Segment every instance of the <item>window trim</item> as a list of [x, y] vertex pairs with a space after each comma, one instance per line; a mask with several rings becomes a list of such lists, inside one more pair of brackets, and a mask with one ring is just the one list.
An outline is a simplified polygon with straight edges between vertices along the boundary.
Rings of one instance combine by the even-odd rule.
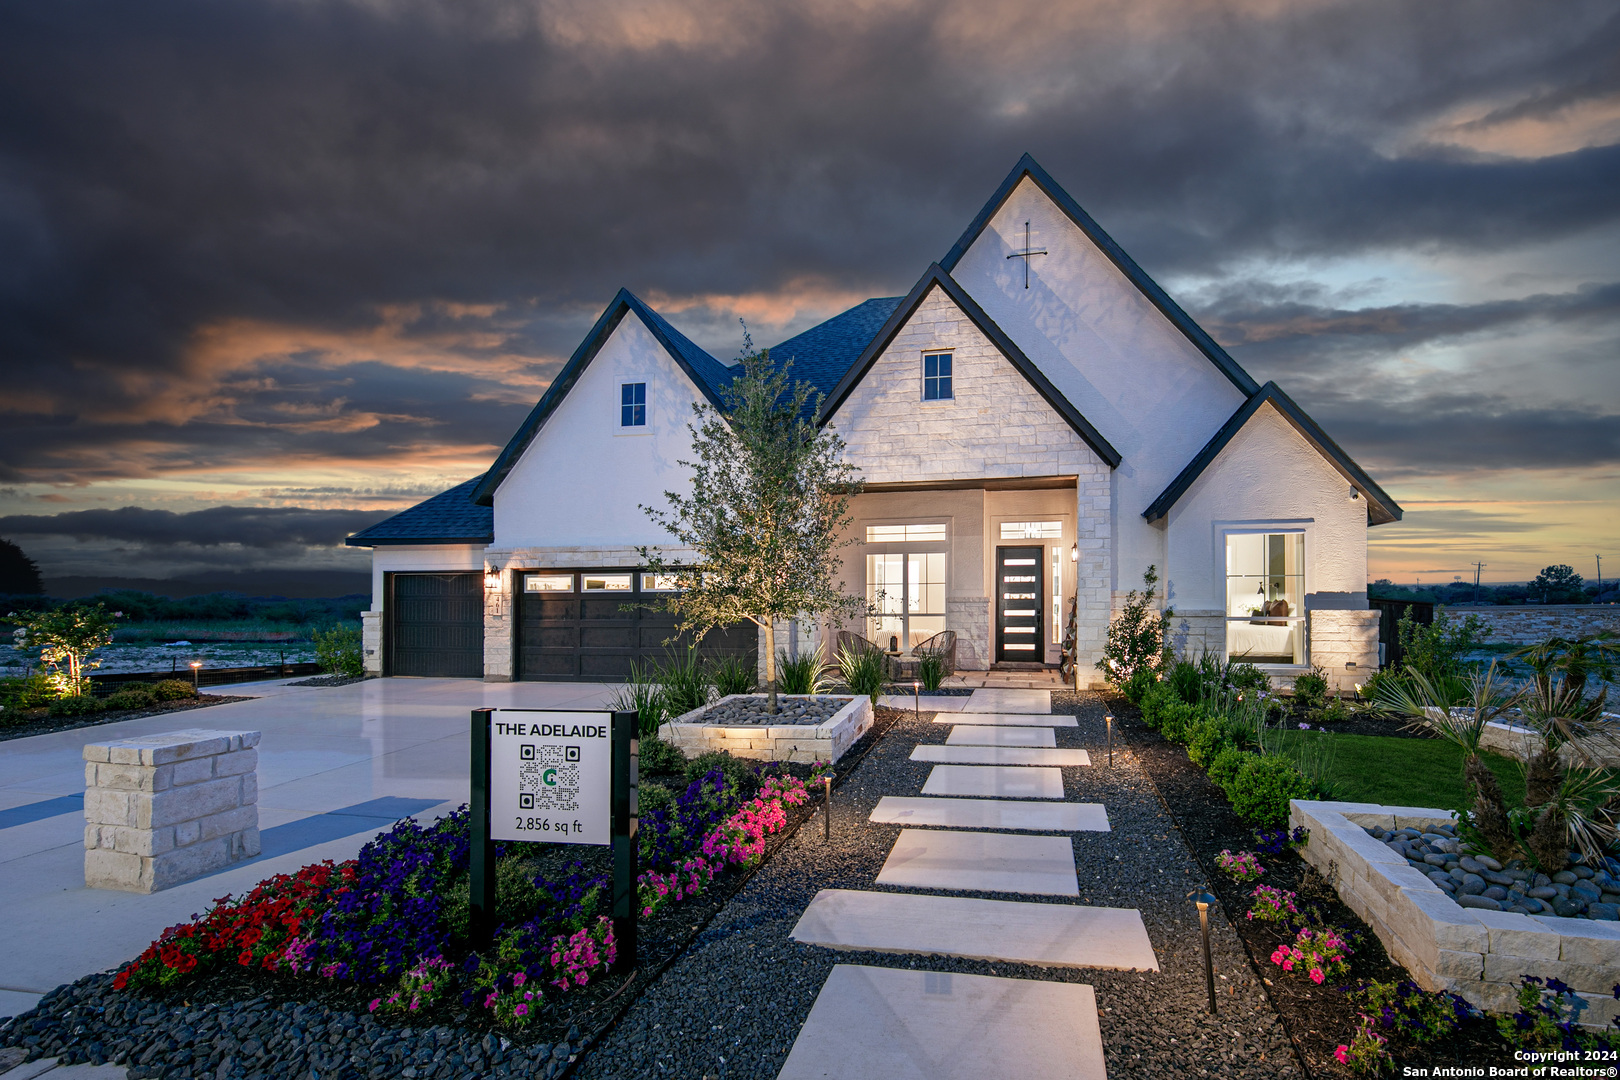
[[1285, 616], [1265, 616], [1265, 622], [1285, 621], [1291, 626], [1303, 626], [1307, 623], [1306, 602], [1311, 586], [1311, 570], [1309, 551], [1313, 544], [1311, 523], [1296, 521], [1286, 524], [1245, 524], [1218, 525], [1219, 542], [1217, 552], [1221, 602], [1224, 658], [1228, 660], [1236, 659], [1267, 671], [1307, 671], [1312, 664], [1310, 635], [1307, 627], [1300, 631], [1300, 660], [1291, 663], [1256, 662], [1232, 656], [1230, 637], [1225, 631], [1232, 623], [1252, 623], [1258, 616], [1234, 616], [1226, 613], [1230, 586], [1227, 557], [1230, 537], [1237, 536], [1293, 535], [1301, 537], [1300, 572], [1300, 603], [1296, 613]]
[[[956, 400], [954, 394], [954, 349], [927, 351], [922, 353], [921, 379], [921, 401], [925, 403], [952, 402]], [[949, 371], [943, 375], [938, 374], [937, 361], [940, 357], [945, 358]], [[928, 365], [930, 360], [936, 360], [936, 374], [931, 377], [928, 373]], [[929, 397], [929, 384], [931, 380], [935, 383], [936, 396]], [[941, 382], [945, 391], [943, 395], [936, 393]]]
[[[650, 422], [651, 416], [648, 389], [649, 380], [642, 378], [618, 379], [619, 398], [615, 406], [619, 409], [616, 430], [617, 434], [632, 435], [649, 434], [651, 426]], [[638, 407], [641, 411], [641, 424], [624, 424], [625, 410]], [[641, 401], [626, 403], [624, 399], [626, 390], [637, 386], [641, 388]]]

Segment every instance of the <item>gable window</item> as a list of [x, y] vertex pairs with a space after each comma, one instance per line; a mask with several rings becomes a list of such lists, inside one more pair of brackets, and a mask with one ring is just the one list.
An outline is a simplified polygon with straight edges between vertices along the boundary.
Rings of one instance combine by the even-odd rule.
[[1270, 533], [1229, 533], [1226, 537], [1226, 644], [1228, 658], [1259, 664], [1306, 664], [1304, 622], [1304, 532], [1274, 532]]
[[646, 425], [646, 382], [641, 382], [621, 384], [621, 428], [642, 427]]
[[923, 400], [928, 401], [953, 399], [952, 378], [952, 353], [925, 354], [923, 358]]

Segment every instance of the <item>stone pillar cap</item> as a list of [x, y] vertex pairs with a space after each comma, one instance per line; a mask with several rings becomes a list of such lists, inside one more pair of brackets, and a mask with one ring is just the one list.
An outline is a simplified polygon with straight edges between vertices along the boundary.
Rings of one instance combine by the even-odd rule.
[[262, 737], [259, 731], [232, 731], [208, 729], [188, 729], [180, 731], [147, 735], [104, 743], [88, 744], [83, 748], [83, 758], [88, 761], [149, 765], [160, 765], [186, 759], [225, 753], [255, 747]]

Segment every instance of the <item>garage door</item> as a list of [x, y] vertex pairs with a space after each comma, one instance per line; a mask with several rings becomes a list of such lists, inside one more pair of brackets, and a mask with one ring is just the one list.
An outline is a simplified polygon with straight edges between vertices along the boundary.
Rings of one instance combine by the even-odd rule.
[[484, 671], [483, 644], [483, 601], [480, 574], [471, 573], [420, 574], [391, 573], [385, 607], [389, 611], [386, 673], [395, 676], [482, 678]]
[[[690, 636], [665, 644], [676, 635], [674, 616], [646, 609], [660, 594], [653, 575], [623, 570], [553, 570], [521, 573], [518, 661], [519, 679], [540, 680], [621, 681], [629, 676], [632, 663], [646, 665], [688, 645]], [[735, 654], [752, 658], [757, 654], [757, 627], [750, 622], [706, 634], [700, 652], [709, 655]]]

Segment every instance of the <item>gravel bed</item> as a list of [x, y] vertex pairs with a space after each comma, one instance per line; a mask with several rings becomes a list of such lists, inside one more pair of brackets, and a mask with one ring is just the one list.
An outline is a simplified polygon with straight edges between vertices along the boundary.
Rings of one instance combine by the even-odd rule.
[[[881, 795], [917, 795], [932, 765], [908, 760], [918, 742], [943, 743], [950, 729], [905, 714], [836, 788], [831, 843], [812, 820], [716, 915], [704, 932], [578, 1066], [585, 1078], [658, 1077], [775, 1078], [834, 963], [850, 963], [1086, 983], [1095, 986], [1109, 1075], [1114, 1078], [1180, 1075], [1269, 1078], [1305, 1075], [1232, 927], [1217, 908], [1210, 915], [1221, 1014], [1207, 1015], [1197, 913], [1185, 894], [1206, 883], [1196, 862], [1160, 805], [1155, 788], [1117, 732], [1113, 769], [1105, 765], [1101, 699], [1091, 694], [1057, 693], [1053, 708], [1079, 716], [1078, 728], [1057, 730], [1058, 746], [1090, 749], [1098, 765], [1063, 769], [1067, 798], [1104, 802], [1114, 831], [1073, 836], [1082, 904], [1139, 908], [1163, 970], [1158, 973], [1049, 969], [1008, 963], [828, 950], [792, 942], [788, 933], [817, 891], [824, 888], [875, 889], [873, 882], [901, 828], [866, 821]], [[1070, 899], [973, 893], [997, 899], [1072, 904]]]
[[273, 1002], [267, 997], [195, 1006], [161, 1003], [112, 991], [112, 974], [98, 974], [58, 988], [45, 996], [37, 1008], [0, 1025], [0, 1044], [26, 1047], [30, 1059], [58, 1056], [61, 1064], [127, 1064], [129, 1080], [163, 1076], [229, 1080], [334, 1077], [419, 1080], [473, 1076], [551, 1078], [562, 1072], [588, 1041], [571, 1030], [567, 1042], [519, 1046], [493, 1034], [476, 1034], [444, 1026], [420, 1029], [388, 1027], [368, 1015], [336, 1010], [320, 1003]]
[[712, 725], [818, 725], [827, 721], [840, 709], [849, 704], [848, 697], [779, 697], [779, 712], [774, 714], [767, 711], [767, 697], [763, 695], [753, 695], [734, 699], [712, 706], [700, 716], [685, 722]]
[[339, 687], [361, 682], [380, 677], [374, 674], [368, 673], [360, 676], [353, 676], [330, 674], [322, 675], [286, 684], [291, 686], [308, 687]]

